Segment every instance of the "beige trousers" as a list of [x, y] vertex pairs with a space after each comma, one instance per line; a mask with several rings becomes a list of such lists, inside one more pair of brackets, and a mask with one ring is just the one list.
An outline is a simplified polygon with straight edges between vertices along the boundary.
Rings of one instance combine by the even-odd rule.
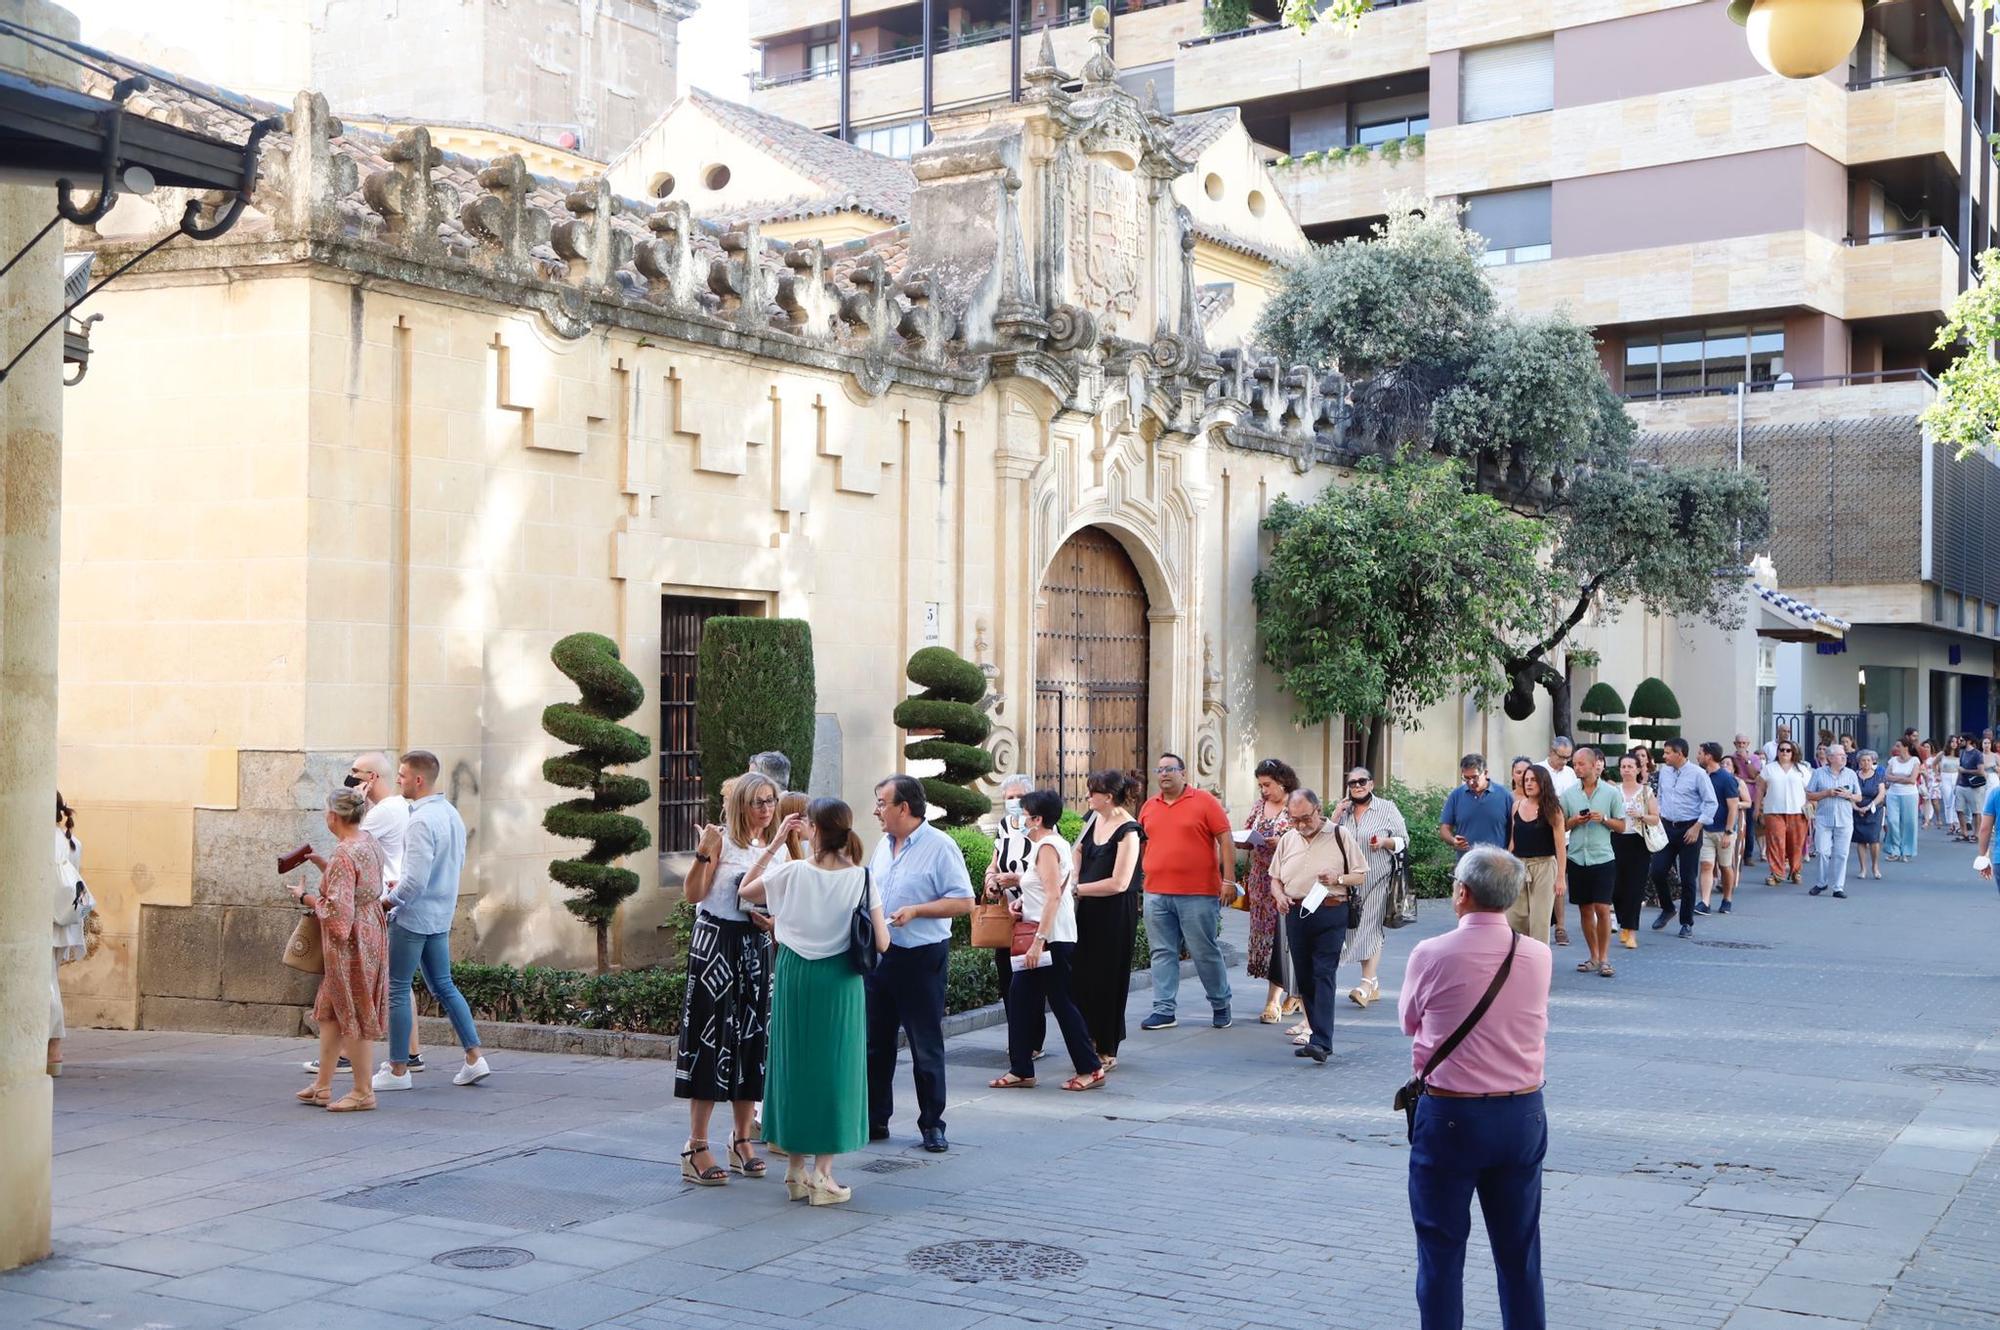
[[1522, 859], [1528, 871], [1527, 887], [1507, 912], [1508, 924], [1518, 933], [1522, 933], [1546, 944], [1549, 940], [1557, 879], [1557, 860], [1553, 856]]

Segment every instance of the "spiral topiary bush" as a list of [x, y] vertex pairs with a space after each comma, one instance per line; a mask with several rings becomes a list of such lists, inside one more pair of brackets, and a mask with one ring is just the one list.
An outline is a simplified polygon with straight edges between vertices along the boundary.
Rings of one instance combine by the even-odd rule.
[[992, 801], [969, 786], [993, 771], [992, 756], [981, 746], [990, 733], [990, 721], [977, 705], [986, 693], [987, 681], [979, 667], [943, 647], [932, 646], [915, 652], [907, 665], [907, 677], [926, 690], [897, 704], [893, 723], [907, 731], [937, 731], [937, 737], [925, 737], [907, 746], [907, 757], [942, 761], [946, 766], [941, 776], [922, 779], [927, 800], [941, 808], [945, 826], [967, 826], [988, 814]]
[[650, 846], [651, 834], [642, 822], [617, 810], [645, 803], [653, 791], [643, 777], [605, 772], [605, 768], [643, 761], [652, 751], [649, 738], [619, 723], [644, 703], [645, 691], [639, 679], [621, 663], [617, 643], [597, 633], [577, 633], [561, 639], [550, 652], [554, 665], [578, 687], [582, 703], [557, 703], [546, 708], [541, 721], [546, 732], [574, 748], [543, 763], [543, 777], [554, 785], [588, 792], [548, 808], [542, 824], [553, 835], [590, 841], [590, 849], [580, 858], [555, 860], [549, 865], [552, 878], [572, 892], [566, 908], [595, 929], [598, 973], [609, 970], [609, 926], [620, 904], [637, 890], [640, 879], [635, 871], [615, 866], [616, 860]]

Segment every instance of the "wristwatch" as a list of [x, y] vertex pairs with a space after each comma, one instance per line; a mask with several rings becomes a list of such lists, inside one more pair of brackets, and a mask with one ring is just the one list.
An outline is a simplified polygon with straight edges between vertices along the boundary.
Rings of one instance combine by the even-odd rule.
[[696, 852], [693, 856], [694, 862], [700, 864], [709, 864], [714, 862], [713, 856], [702, 852]]

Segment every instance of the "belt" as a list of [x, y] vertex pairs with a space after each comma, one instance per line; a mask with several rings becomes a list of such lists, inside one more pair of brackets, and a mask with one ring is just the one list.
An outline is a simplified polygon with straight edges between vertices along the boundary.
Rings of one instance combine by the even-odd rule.
[[1432, 1096], [1457, 1099], [1488, 1099], [1523, 1096], [1538, 1093], [1545, 1087], [1537, 1086], [1525, 1089], [1485, 1093], [1460, 1092], [1427, 1086], [1424, 1093]]

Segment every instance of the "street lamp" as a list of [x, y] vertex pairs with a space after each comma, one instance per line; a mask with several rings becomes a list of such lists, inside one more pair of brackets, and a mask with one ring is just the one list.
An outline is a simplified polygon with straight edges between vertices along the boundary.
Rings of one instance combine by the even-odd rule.
[[1865, 12], [1881, 0], [1732, 0], [1728, 7], [1729, 18], [1745, 28], [1751, 53], [1764, 68], [1784, 78], [1803, 79], [1820, 76], [1844, 62], [1861, 34]]

